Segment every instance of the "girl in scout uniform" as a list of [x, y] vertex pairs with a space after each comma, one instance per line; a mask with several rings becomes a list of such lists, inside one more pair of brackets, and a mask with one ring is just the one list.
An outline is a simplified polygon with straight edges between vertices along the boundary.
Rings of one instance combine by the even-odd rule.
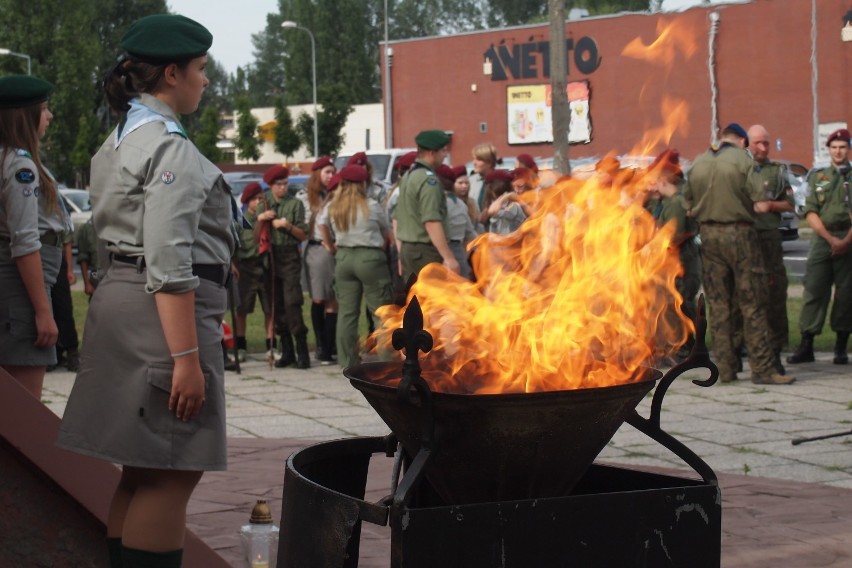
[[[386, 251], [391, 239], [390, 225], [382, 206], [367, 195], [368, 172], [363, 166], [353, 165], [342, 168], [340, 185], [327, 209], [323, 210], [317, 222], [327, 231], [334, 231], [336, 249], [335, 286], [339, 307], [337, 338], [338, 363], [344, 368], [358, 363], [358, 324], [361, 307], [361, 297], [365, 296], [367, 309], [374, 321], [376, 308], [392, 302], [392, 286]], [[373, 321], [378, 328], [380, 322]]]
[[316, 357], [323, 364], [330, 364], [336, 349], [335, 342], [337, 322], [337, 304], [333, 288], [334, 272], [334, 255], [323, 246], [323, 236], [317, 224], [317, 217], [330, 196], [327, 187], [335, 173], [336, 169], [331, 158], [323, 155], [312, 164], [310, 177], [307, 182], [305, 190], [296, 195], [302, 202], [305, 209], [309, 235], [304, 253], [304, 260], [312, 302], [311, 309], [311, 316], [316, 342]]
[[59, 335], [51, 308], [50, 289], [56, 281], [61, 259], [62, 233], [66, 228], [60, 210], [60, 201], [55, 183], [47, 173], [39, 158], [39, 142], [53, 117], [46, 102], [53, 85], [36, 77], [13, 75], [0, 78], [0, 291], [0, 365], [36, 397], [40, 399], [46, 366], [56, 363], [55, 344]]
[[212, 37], [205, 27], [181, 15], [158, 14], [135, 21], [122, 38], [123, 54], [103, 82], [111, 108], [126, 114], [92, 160], [91, 202], [100, 245], [110, 254], [100, 268], [107, 271], [90, 303], [79, 370], [57, 438], [60, 447], [122, 465], [122, 474], [108, 513], [107, 535], [111, 566], [181, 566], [187, 503], [204, 470], [221, 470], [226, 468], [225, 410], [220, 320], [226, 309], [226, 282], [234, 246], [232, 198], [221, 173], [188, 139], [176, 116], [195, 112], [208, 81], [204, 73]]

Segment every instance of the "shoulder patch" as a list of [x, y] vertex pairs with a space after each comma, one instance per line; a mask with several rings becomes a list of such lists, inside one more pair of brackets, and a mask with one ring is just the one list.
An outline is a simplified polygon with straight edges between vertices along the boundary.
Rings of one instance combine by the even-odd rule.
[[433, 175], [434, 176], [427, 177], [426, 182], [427, 184], [432, 185], [436, 185], [437, 183], [437, 178]]
[[15, 174], [15, 178], [18, 182], [26, 184], [32, 183], [35, 179], [35, 174], [31, 169], [27, 168], [22, 168], [17, 170]]
[[31, 153], [29, 151], [21, 149], [17, 149], [16, 151], [16, 155], [26, 157], [31, 159], [32, 157]]
[[162, 182], [167, 185], [172, 183], [176, 180], [176, 175], [171, 171], [166, 170], [162, 173], [160, 177]]

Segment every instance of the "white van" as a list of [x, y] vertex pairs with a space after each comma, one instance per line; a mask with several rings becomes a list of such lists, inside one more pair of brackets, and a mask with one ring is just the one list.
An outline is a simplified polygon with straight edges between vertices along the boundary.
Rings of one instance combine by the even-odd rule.
[[[389, 188], [397, 181], [398, 176], [397, 163], [400, 157], [408, 153], [416, 150], [416, 148], [389, 148], [391, 149], [373, 150], [365, 151], [368, 160], [373, 168], [375, 180]], [[334, 162], [335, 167], [339, 170], [344, 167], [353, 154], [345, 154], [337, 157]]]

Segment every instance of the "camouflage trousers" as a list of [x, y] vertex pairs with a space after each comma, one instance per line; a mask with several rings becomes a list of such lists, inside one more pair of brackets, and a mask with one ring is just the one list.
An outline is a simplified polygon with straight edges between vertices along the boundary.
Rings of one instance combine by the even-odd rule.
[[[834, 303], [832, 307], [830, 323], [832, 330], [836, 332], [852, 332], [852, 251], [840, 256], [831, 256], [831, 248], [827, 241], [814, 235], [808, 255], [804, 280], [803, 303], [800, 318], [801, 331], [817, 335], [821, 333], [826, 317], [831, 294], [832, 284], [834, 285]], [[846, 236], [846, 231], [831, 232], [835, 237], [842, 238]]]
[[[781, 352], [788, 345], [789, 327], [787, 309], [787, 299], [788, 281], [786, 269], [783, 260], [782, 236], [778, 230], [757, 231], [760, 254], [766, 273], [766, 279], [763, 284], [767, 292], [765, 296], [766, 303], [764, 307], [766, 311], [770, 344], [774, 352]], [[742, 329], [742, 316], [738, 300], [735, 304], [734, 318], [735, 326], [734, 345], [737, 350], [744, 344]]]
[[735, 379], [738, 360], [734, 345], [735, 328], [734, 306], [737, 301], [742, 314], [744, 336], [753, 375], [767, 376], [774, 372], [772, 364], [773, 354], [770, 344], [765, 306], [766, 302], [765, 282], [767, 277], [761, 257], [756, 232], [752, 226], [743, 224], [706, 224], [701, 224], [703, 283], [709, 311], [709, 323], [713, 344], [713, 358], [719, 369], [721, 380]]

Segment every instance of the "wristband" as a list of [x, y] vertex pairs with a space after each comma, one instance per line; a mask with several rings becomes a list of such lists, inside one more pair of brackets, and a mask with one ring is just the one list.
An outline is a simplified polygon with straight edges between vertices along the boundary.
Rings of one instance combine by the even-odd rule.
[[199, 351], [199, 347], [194, 347], [194, 348], [183, 351], [176, 353], [172, 353], [170, 354], [172, 358], [176, 358], [188, 355], [196, 352]]

